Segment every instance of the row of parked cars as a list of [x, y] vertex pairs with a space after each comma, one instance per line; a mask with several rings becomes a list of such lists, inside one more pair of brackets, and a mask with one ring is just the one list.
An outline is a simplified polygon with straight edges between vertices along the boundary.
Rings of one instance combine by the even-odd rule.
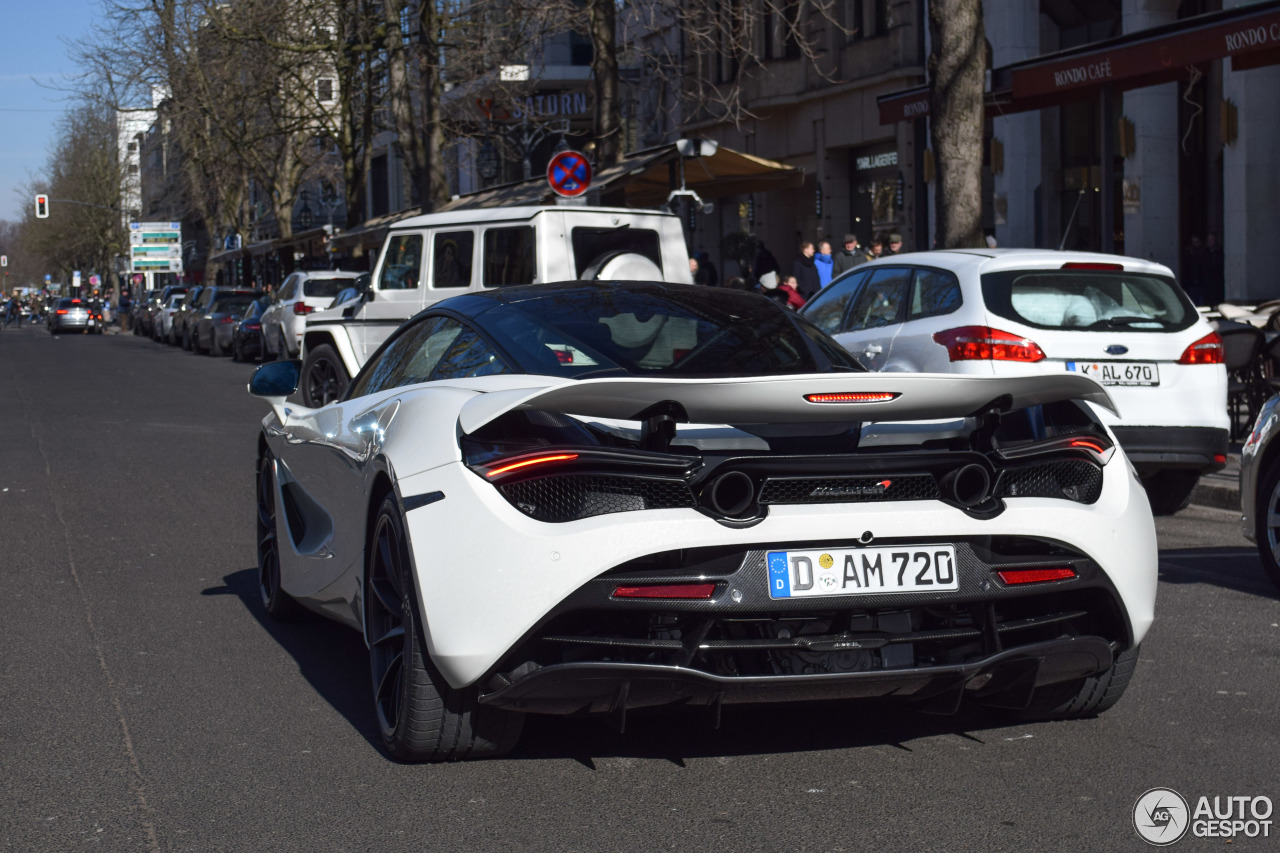
[[248, 361], [266, 358], [295, 358], [299, 356], [303, 329], [308, 315], [355, 296], [360, 273], [336, 271], [300, 271], [289, 276], [275, 294], [251, 289], [219, 285], [173, 285], [145, 294], [132, 311], [133, 333], [214, 357], [229, 355], [236, 361]]

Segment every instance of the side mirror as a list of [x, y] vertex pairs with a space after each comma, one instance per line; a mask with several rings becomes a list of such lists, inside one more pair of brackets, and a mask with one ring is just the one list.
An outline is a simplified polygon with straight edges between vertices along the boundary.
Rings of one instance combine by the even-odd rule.
[[255, 370], [248, 385], [249, 392], [255, 396], [267, 398], [284, 398], [296, 392], [299, 382], [302, 362], [295, 360], [270, 362], [259, 365]]

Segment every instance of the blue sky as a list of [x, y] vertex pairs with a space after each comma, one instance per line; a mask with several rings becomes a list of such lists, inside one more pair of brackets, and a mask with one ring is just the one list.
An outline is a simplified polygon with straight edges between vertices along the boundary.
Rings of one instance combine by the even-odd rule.
[[29, 200], [17, 193], [31, 176], [42, 172], [54, 140], [54, 126], [65, 108], [64, 94], [51, 88], [63, 85], [77, 68], [65, 42], [87, 33], [99, 12], [96, 0], [44, 0], [28, 3], [5, 0], [0, 16], [0, 27], [6, 36], [0, 46], [0, 148], [0, 219], [18, 220]]

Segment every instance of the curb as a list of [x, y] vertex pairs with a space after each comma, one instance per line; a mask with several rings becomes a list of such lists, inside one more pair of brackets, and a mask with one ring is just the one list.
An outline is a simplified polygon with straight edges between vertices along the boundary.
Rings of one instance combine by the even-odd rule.
[[1192, 496], [1191, 504], [1212, 508], [1236, 511], [1241, 511], [1240, 493], [1237, 485], [1236, 487], [1211, 482], [1207, 483], [1203, 481], [1196, 486]]

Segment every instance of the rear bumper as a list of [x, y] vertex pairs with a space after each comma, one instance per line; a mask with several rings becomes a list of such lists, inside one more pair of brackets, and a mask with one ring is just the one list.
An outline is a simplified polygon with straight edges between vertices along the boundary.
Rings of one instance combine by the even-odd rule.
[[[1223, 469], [1228, 451], [1228, 433], [1226, 429], [1202, 427], [1112, 426], [1112, 430], [1127, 456], [1141, 475], [1168, 469], [1184, 469], [1207, 473]], [[1214, 458], [1221, 457], [1221, 462]]]
[[739, 677], [723, 676], [677, 666], [625, 663], [565, 663], [538, 669], [513, 682], [480, 694], [479, 703], [518, 711], [549, 714], [616, 713], [629, 709], [675, 704], [699, 706], [884, 697], [899, 697], [933, 701], [938, 710], [955, 710], [966, 692], [997, 699], [1005, 707], [1025, 707], [1035, 687], [1097, 675], [1113, 665], [1112, 646], [1101, 637], [1084, 636], [1059, 639], [1000, 652], [965, 664], [867, 672]]

